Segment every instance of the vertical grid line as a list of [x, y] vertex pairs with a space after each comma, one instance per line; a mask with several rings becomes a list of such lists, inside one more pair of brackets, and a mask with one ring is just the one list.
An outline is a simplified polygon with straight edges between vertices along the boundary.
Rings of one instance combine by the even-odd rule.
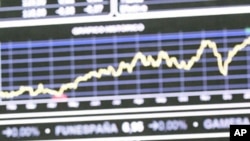
[[[247, 73], [247, 83], [248, 81], [247, 86], [249, 90], [250, 88], [250, 57], [249, 59], [250, 55], [250, 51], [249, 47], [250, 47], [248, 44], [248, 47], [246, 49], [246, 57], [247, 65], [246, 63], [247, 67], [246, 65]], [[247, 37], [249, 33], [248, 34], [245, 30], [246, 34], [246, 38]]]
[[[205, 58], [207, 58], [207, 54], [205, 49], [203, 53], [203, 58], [204, 58], [202, 62], [202, 74], [203, 78], [202, 76], [203, 82], [203, 91], [207, 91], [207, 65], [206, 64], [207, 62]], [[203, 40], [207, 39], [206, 38], [206, 33], [203, 29], [201, 32], [202, 41]]]
[[[2, 91], [2, 82], [3, 84], [2, 77], [2, 45], [0, 41], [0, 91]], [[0, 101], [1, 103], [2, 99], [0, 96]]]
[[[162, 95], [163, 91], [163, 80], [162, 82], [163, 76], [162, 65], [161, 63], [158, 69], [159, 84], [159, 91]], [[157, 36], [157, 45], [158, 51], [162, 50], [162, 37], [161, 33], [158, 33]]]
[[[9, 87], [12, 91], [14, 89], [13, 82], [13, 53], [12, 42], [9, 42], [8, 45], [8, 50], [9, 48], [8, 53], [8, 55], [9, 59], [8, 57], [9, 66], [8, 64], [9, 68]], [[13, 98], [10, 99], [13, 100]]]
[[[118, 50], [117, 45], [117, 36], [115, 35], [113, 35], [113, 55], [114, 53], [113, 59], [114, 63], [112, 64], [118, 65], [118, 56], [117, 55], [118, 51], [116, 50]], [[114, 82], [115, 94], [113, 95], [119, 95], [119, 84], [118, 77], [114, 77]]]
[[[32, 42], [33, 41], [29, 40], [27, 42], [28, 46], [27, 44], [28, 48], [28, 62], [27, 60], [28, 66], [28, 85], [32, 86], [33, 82], [32, 81], [33, 75], [32, 70], [33, 72], [32, 68], [33, 64], [32, 66], [32, 56], [33, 58], [32, 51]], [[29, 99], [32, 100], [33, 99], [32, 96], [29, 96]]]
[[49, 67], [50, 77], [49, 75], [50, 81], [50, 86], [51, 88], [55, 88], [54, 85], [54, 74], [55, 76], [54, 71], [54, 66], [55, 68], [54, 63], [54, 58], [53, 51], [54, 53], [53, 48], [53, 41], [51, 38], [49, 41], [49, 55], [50, 59], [49, 63]]
[[[96, 55], [97, 55], [96, 52], [97, 48], [96, 45], [96, 41], [95, 37], [92, 37], [92, 70], [96, 70], [97, 66], [96, 66], [97, 61], [96, 58], [97, 60]], [[97, 78], [93, 77], [93, 95], [96, 96], [97, 96], [97, 86], [98, 88], [97, 83]]]
[[[178, 41], [179, 45], [179, 53], [180, 55], [179, 60], [184, 60], [184, 56], [183, 45], [184, 44], [183, 41], [183, 35], [182, 31], [179, 31], [179, 35], [178, 33], [179, 37], [179, 43]], [[184, 92], [185, 90], [185, 78], [183, 69], [181, 69], [179, 70], [180, 74], [181, 88], [180, 87], [181, 92]]]
[[[73, 82], [75, 78], [76, 74], [75, 76], [75, 59], [74, 44], [74, 40], [72, 37], [70, 40], [70, 53], [71, 57], [70, 61], [71, 61], [70, 67], [71, 71], [71, 81]], [[75, 94], [75, 90], [71, 90], [71, 96], [73, 97], [77, 96]]]
[[[207, 75], [206, 73], [207, 73], [206, 70], [207, 68], [206, 67], [207, 67], [207, 64], [206, 63], [204, 64], [204, 62], [207, 62], [208, 60], [205, 61], [202, 61], [203, 62], [203, 67], [202, 68], [200, 68], [201, 71], [203, 71], [203, 77], [202, 78], [199, 78], [199, 80], [203, 80], [204, 83], [207, 83], [207, 81], [204, 81], [204, 80], [206, 77], [205, 77]], [[225, 54], [225, 52], [228, 52], [228, 48], [225, 49], [221, 48], [219, 50], [223, 50]], [[223, 42], [224, 44], [227, 43], [227, 45], [230, 45], [228, 44], [228, 41], [230, 41], [228, 38], [226, 38], [226, 40], [227, 42], [226, 42], [225, 41]], [[204, 51], [203, 58], [202, 59], [208, 59], [208, 58], [206, 58], [206, 53]], [[14, 49], [12, 50], [12, 56], [13, 56], [14, 52], [18, 52], [19, 51]], [[204, 89], [207, 89], [207, 85], [205, 85], [203, 84], [203, 87]], [[225, 36], [222, 37], [221, 36], [219, 37], [220, 38], [220, 41], [221, 41], [222, 39], [225, 38]], [[17, 70], [12, 68], [12, 71], [17, 72]], [[157, 81], [163, 81], [162, 79], [161, 80], [156, 80], [156, 83], [157, 83]], [[160, 73], [161, 69], [157, 70], [157, 71], [155, 71], [156, 73], [158, 70]], [[141, 72], [140, 71], [135, 72], [141, 74]], [[99, 64], [94, 63], [95, 65], [99, 66]], [[230, 86], [230, 84], [227, 85], [228, 88], [231, 88], [229, 87]], [[186, 51], [185, 50], [183, 50], [186, 55]], [[229, 77], [227, 78], [228, 81], [228, 78], [233, 78], [233, 77]], [[35, 68], [34, 67], [32, 71], [34, 71]], [[229, 34], [230, 32], [227, 32], [227, 34]], [[30, 58], [28, 58], [28, 63]], [[237, 66], [232, 66], [232, 67], [237, 67]], [[100, 67], [95, 67], [95, 69]], [[115, 82], [110, 82], [110, 84]], [[12, 87], [17, 87], [13, 85]], [[31, 51], [34, 53], [34, 50]], [[182, 53], [182, 55], [179, 56], [185, 55]], [[140, 84], [141, 84], [142, 81], [140, 81]], [[226, 84], [223, 86], [226, 87]], [[216, 70], [217, 68], [214, 69], [213, 70]], [[140, 89], [142, 93], [142, 89]], [[97, 41], [98, 39], [94, 40]], [[98, 85], [97, 86], [99, 85], [99, 83], [97, 83]], [[208, 32], [205, 32], [204, 34]], [[228, 35], [226, 37], [229, 37]], [[139, 43], [140, 43], [140, 40], [139, 40]], [[34, 44], [34, 42], [31, 43]], [[141, 44], [138, 45], [141, 46]], [[12, 67], [15, 66], [12, 64], [13, 65]], [[185, 74], [185, 71], [184, 72], [182, 71]], [[204, 72], [206, 75], [204, 75]], [[184, 78], [184, 80], [187, 80]], [[205, 68], [204, 65], [206, 66]], [[221, 47], [221, 45], [219, 47]], [[224, 46], [224, 48], [226, 47]], [[72, 65], [71, 67], [73, 67]], [[15, 74], [12, 72], [13, 74]], [[51, 75], [53, 77], [53, 75]], [[15, 78], [13, 80], [15, 80]], [[249, 79], [248, 81], [250, 81]], [[250, 85], [249, 83], [248, 85]], [[141, 87], [142, 85], [140, 85]], [[204, 88], [206, 86], [206, 88]], [[142, 37], [142, 36], [139, 36]], [[219, 42], [222, 43], [222, 42]], [[35, 55], [35, 54], [32, 54]], [[222, 57], [225, 58], [225, 57]], [[237, 59], [237, 58], [234, 58]], [[15, 61], [15, 60], [12, 60]], [[138, 67], [139, 65], [137, 66]], [[246, 70], [249, 71], [249, 70]], [[221, 76], [221, 75], [218, 75]], [[89, 82], [86, 82], [89, 83]], [[240, 41], [240, 39], [239, 40]], [[113, 47], [115, 47], [113, 46]], [[28, 48], [28, 49], [30, 49]], [[51, 49], [53, 49], [51, 48]], [[54, 66], [52, 65], [52, 66]], [[139, 68], [139, 69], [141, 69]], [[204, 70], [205, 69], [205, 71]], [[30, 77], [29, 78], [30, 79]], [[116, 79], [116, 77], [115, 78]], [[179, 79], [177, 78], [177, 79]], [[231, 80], [229, 79], [229, 80]], [[185, 85], [185, 83], [184, 84]], [[234, 85], [232, 84], [232, 85]], [[184, 88], [185, 89], [185, 87]], [[209, 87], [208, 88], [209, 89]], [[204, 31], [203, 31], [204, 32]], [[157, 35], [157, 34], [156, 34]], [[231, 34], [230, 34], [231, 35]], [[162, 38], [162, 37], [161, 37]], [[198, 40], [198, 39], [197, 39]], [[185, 41], [185, 40], [184, 41]], [[113, 41], [114, 42], [114, 41]], [[232, 41], [231, 41], [232, 42]], [[182, 43], [183, 44], [183, 43]], [[184, 45], [185, 46], [185, 45]], [[110, 47], [111, 48], [111, 47]], [[248, 53], [248, 52], [247, 52]], [[222, 54], [223, 54], [223, 53]], [[225, 56], [225, 55], [224, 56]], [[242, 56], [243, 57], [243, 56]], [[117, 58], [116, 58], [117, 59]], [[181, 60], [181, 59], [180, 59]], [[10, 61], [10, 60], [9, 60]], [[14, 62], [15, 63], [15, 62]], [[248, 62], [249, 63], [249, 62]], [[53, 64], [53, 63], [52, 64]], [[90, 64], [91, 65], [91, 64]], [[245, 66], [244, 66], [245, 67]], [[30, 68], [29, 69], [30, 69]], [[138, 70], [138, 69], [137, 69]], [[72, 75], [72, 74], [71, 75]], [[137, 75], [138, 76], [138, 75]], [[140, 76], [139, 76], [140, 77]], [[137, 79], [138, 80], [138, 79]], [[140, 79], [139, 79], [140, 80]], [[13, 81], [14, 82], [14, 81]], [[91, 82], [90, 82], [91, 83]], [[138, 83], [137, 83], [138, 84]], [[98, 88], [98, 87], [97, 87]], [[186, 87], [187, 88], [187, 87]]]
[[[224, 57], [226, 56], [229, 49], [228, 50], [229, 46], [228, 48], [228, 43], [227, 36], [228, 34], [226, 29], [223, 29], [223, 58], [226, 58]], [[227, 76], [224, 77], [225, 89], [225, 90], [229, 90], [229, 79], [228, 81], [229, 77], [228, 75], [230, 74], [227, 75]], [[231, 66], [228, 66], [228, 70], [229, 68]], [[222, 60], [224, 61], [225, 59]], [[229, 73], [229, 69], [228, 72]]]
[[[140, 64], [139, 62], [136, 66], [136, 81], [137, 83], [136, 84], [137, 94], [141, 94], [141, 81], [140, 78], [141, 80], [140, 75], [140, 65], [138, 64]], [[139, 52], [140, 48], [139, 40], [140, 40], [139, 36], [137, 33], [135, 36], [135, 41], [136, 39], [135, 44], [136, 52]]]
[[[0, 41], [0, 91], [2, 91], [2, 82], [3, 84], [2, 77], [2, 45]], [[0, 100], [1, 102], [1, 98], [0, 96]]]

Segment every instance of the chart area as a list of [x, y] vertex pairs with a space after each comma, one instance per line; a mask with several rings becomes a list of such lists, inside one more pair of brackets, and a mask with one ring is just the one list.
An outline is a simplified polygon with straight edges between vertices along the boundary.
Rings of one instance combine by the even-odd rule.
[[[3, 0], [0, 9], [0, 43], [1, 66], [0, 71], [0, 141], [26, 141], [30, 140], [41, 141], [61, 141], [65, 140], [80, 141], [159, 141], [229, 141], [229, 125], [250, 125], [250, 15], [250, 6], [247, 1], [237, 2], [232, 1], [222, 2], [214, 0], [179, 0], [175, 1], [127, 0], [88, 0], [80, 2], [76, 0], [62, 1], [34, 1], [28, 4], [26, 0], [10, 3]], [[36, 11], [33, 16], [31, 10]]]

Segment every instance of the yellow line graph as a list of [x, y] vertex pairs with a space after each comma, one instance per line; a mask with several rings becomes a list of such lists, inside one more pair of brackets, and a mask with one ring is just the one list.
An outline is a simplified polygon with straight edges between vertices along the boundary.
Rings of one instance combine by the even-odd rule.
[[233, 49], [228, 51], [227, 57], [223, 62], [222, 55], [218, 52], [218, 48], [216, 43], [210, 40], [202, 40], [200, 45], [195, 55], [193, 56], [187, 61], [184, 60], [178, 61], [176, 57], [169, 56], [168, 52], [164, 51], [159, 51], [157, 56], [155, 60], [151, 55], [146, 55], [141, 52], [137, 52], [129, 63], [122, 61], [119, 64], [117, 70], [113, 66], [109, 66], [105, 68], [99, 68], [101, 69], [91, 71], [82, 76], [78, 76], [73, 82], [65, 83], [67, 84], [62, 84], [58, 90], [43, 87], [45, 84], [39, 83], [36, 89], [30, 86], [20, 86], [18, 90], [12, 91], [0, 91], [0, 97], [5, 98], [10, 98], [19, 96], [27, 93], [31, 96], [36, 96], [42, 94], [49, 94], [57, 96], [63, 95], [65, 91], [69, 90], [73, 90], [78, 89], [79, 83], [87, 81], [92, 78], [100, 78], [105, 75], [110, 75], [114, 77], [118, 77], [122, 75], [125, 70], [129, 73], [132, 73], [138, 61], [142, 61], [141, 62], [144, 67], [148, 67], [150, 66], [156, 68], [160, 66], [165, 60], [165, 63], [169, 68], [176, 67], [177, 69], [190, 70], [195, 63], [199, 61], [205, 49], [208, 48], [212, 50], [214, 56], [217, 60], [217, 64], [219, 71], [222, 75], [227, 76], [228, 74], [228, 69], [229, 65], [234, 57], [239, 51], [247, 47], [250, 43], [250, 36], [241, 43], [234, 46]]

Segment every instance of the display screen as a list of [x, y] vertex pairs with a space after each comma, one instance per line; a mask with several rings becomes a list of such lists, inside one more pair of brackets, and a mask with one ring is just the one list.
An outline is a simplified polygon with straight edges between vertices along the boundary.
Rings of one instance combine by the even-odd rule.
[[0, 53], [1, 57], [0, 78], [0, 141], [19, 140], [25, 141], [32, 140], [40, 140], [59, 141], [63, 140], [96, 141], [139, 141], [146, 140], [155, 141], [159, 140], [180, 141], [229, 141], [229, 125], [250, 125], [250, 48], [250, 2], [246, 0], [239, 1], [231, 0], [222, 1], [218, 0], [11, 0], [0, 0]]

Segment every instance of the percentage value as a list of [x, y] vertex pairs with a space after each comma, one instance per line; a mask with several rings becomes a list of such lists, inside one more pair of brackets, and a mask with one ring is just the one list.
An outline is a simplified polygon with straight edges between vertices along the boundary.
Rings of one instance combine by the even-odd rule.
[[33, 137], [38, 137], [40, 134], [40, 132], [38, 128], [33, 126], [23, 126], [19, 127], [7, 127], [4, 131], [3, 129], [2, 134], [6, 136], [8, 138], [18, 138]]
[[148, 127], [154, 131], [174, 131], [187, 130], [188, 126], [185, 120], [165, 120], [167, 121], [161, 120], [154, 120], [153, 122], [148, 125]]

